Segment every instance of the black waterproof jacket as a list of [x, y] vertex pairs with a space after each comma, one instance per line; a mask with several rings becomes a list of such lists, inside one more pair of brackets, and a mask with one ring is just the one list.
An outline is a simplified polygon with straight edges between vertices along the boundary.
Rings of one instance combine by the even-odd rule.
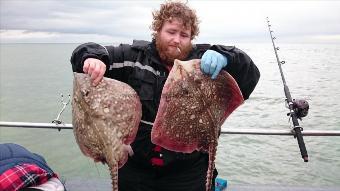
[[[159, 104], [162, 89], [169, 73], [168, 69], [161, 61], [155, 46], [155, 42], [139, 41], [134, 40], [132, 45], [122, 44], [118, 46], [104, 46], [94, 43], [86, 43], [79, 46], [74, 50], [71, 58], [72, 68], [74, 72], [83, 73], [83, 63], [86, 58], [98, 58], [106, 64], [106, 72], [104, 76], [118, 80], [126, 83], [133, 87], [138, 94], [142, 103], [142, 120], [135, 140], [132, 145], [135, 154], [128, 160], [139, 165], [150, 165], [150, 160], [155, 154], [153, 151], [154, 146], [151, 142], [151, 132], [152, 124], [156, 116]], [[238, 84], [245, 100], [247, 99], [256, 86], [260, 76], [259, 70], [248, 55], [242, 51], [232, 46], [227, 46], [203, 44], [195, 44], [191, 52], [185, 60], [201, 58], [204, 52], [209, 49], [217, 51], [227, 57], [228, 63], [224, 69], [232, 75]], [[164, 160], [164, 164], [166, 165], [179, 160], [185, 160], [194, 157], [202, 156], [202, 153], [196, 152], [189, 154], [183, 154], [170, 151], [163, 149], [161, 155]]]

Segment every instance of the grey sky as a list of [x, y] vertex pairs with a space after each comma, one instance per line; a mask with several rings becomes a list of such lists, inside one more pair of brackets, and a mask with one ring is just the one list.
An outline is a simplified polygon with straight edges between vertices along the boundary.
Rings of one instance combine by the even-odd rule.
[[[13, 42], [43, 42], [78, 43], [91, 41], [108, 43], [115, 42], [131, 43], [132, 39], [139, 39], [150, 40], [151, 36], [150, 26], [152, 19], [151, 12], [159, 7], [164, 1], [119, 1], [99, 0], [95, 1], [87, 0], [36, 0], [32, 1], [20, 0], [0, 0], [0, 24], [1, 28], [0, 35], [0, 42], [4, 43]], [[218, 43], [263, 42], [268, 42], [269, 35], [266, 24], [266, 16], [269, 16], [278, 39], [283, 42], [298, 42], [313, 43], [317, 42], [340, 43], [340, 1], [231, 1], [217, 1], [189, 0], [189, 5], [196, 10], [200, 20], [200, 34], [195, 42]]]

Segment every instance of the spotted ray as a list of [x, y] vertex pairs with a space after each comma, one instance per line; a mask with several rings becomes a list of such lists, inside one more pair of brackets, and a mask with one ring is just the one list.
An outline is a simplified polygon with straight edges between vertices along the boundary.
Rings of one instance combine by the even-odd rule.
[[95, 87], [91, 85], [90, 78], [87, 74], [74, 73], [72, 109], [72, 122], [74, 129], [74, 134], [78, 145], [83, 154], [94, 159], [95, 162], [99, 161], [108, 164], [112, 180], [113, 191], [118, 191], [118, 168], [122, 167], [128, 159], [128, 155], [133, 153], [129, 145], [135, 138], [141, 117], [141, 104], [138, 96], [132, 88], [126, 84], [116, 80], [105, 78]]
[[222, 125], [226, 119], [238, 106], [242, 104], [244, 100], [241, 92], [235, 80], [226, 71], [222, 71], [215, 80], [203, 74], [200, 69], [200, 59], [188, 61], [175, 60], [174, 65], [164, 86], [158, 111], [151, 133], [151, 139], [153, 143], [161, 146], [169, 150], [179, 152], [190, 153], [196, 150], [209, 153], [209, 165], [207, 175], [206, 190], [210, 190], [212, 181], [212, 174], [214, 167], [214, 162], [217, 149], [218, 139]]

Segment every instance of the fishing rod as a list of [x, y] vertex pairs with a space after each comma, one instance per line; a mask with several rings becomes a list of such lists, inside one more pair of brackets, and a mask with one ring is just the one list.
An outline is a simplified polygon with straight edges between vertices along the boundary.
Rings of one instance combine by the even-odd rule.
[[286, 63], [284, 62], [286, 61], [280, 61], [279, 57], [278, 56], [277, 50], [279, 50], [279, 47], [276, 47], [274, 41], [277, 37], [273, 37], [270, 22], [268, 16], [267, 19], [267, 23], [269, 32], [274, 50], [279, 68], [284, 88], [285, 97], [286, 97], [287, 108], [289, 109], [289, 113], [287, 114], [292, 120], [293, 124], [294, 136], [297, 140], [302, 158], [303, 158], [304, 162], [308, 162], [308, 154], [305, 145], [302, 133], [303, 129], [299, 124], [298, 118], [299, 120], [303, 119], [301, 118], [307, 116], [309, 107], [308, 102], [305, 100], [300, 100], [292, 99], [288, 86], [285, 80], [281, 65]]

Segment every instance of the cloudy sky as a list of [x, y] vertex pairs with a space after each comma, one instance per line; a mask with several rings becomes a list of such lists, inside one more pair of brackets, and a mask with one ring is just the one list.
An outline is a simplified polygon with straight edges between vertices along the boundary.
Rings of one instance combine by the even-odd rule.
[[[0, 23], [1, 27], [0, 38], [0, 43], [23, 42], [81, 43], [91, 41], [106, 43], [115, 42], [131, 43], [132, 39], [139, 39], [150, 40], [151, 36], [150, 26], [152, 19], [152, 11], [158, 8], [163, 1], [152, 0], [146, 1], [88, 0], [0, 0]], [[321, 43], [340, 43], [340, 1], [321, 1], [316, 0], [300, 1], [255, 1], [217, 1], [189, 0], [188, 4], [197, 11], [200, 22], [200, 36], [194, 41], [204, 43], [226, 42], [230, 43], [259, 42], [268, 42], [269, 36], [267, 27], [266, 16], [270, 18], [273, 29], [281, 42]]]

